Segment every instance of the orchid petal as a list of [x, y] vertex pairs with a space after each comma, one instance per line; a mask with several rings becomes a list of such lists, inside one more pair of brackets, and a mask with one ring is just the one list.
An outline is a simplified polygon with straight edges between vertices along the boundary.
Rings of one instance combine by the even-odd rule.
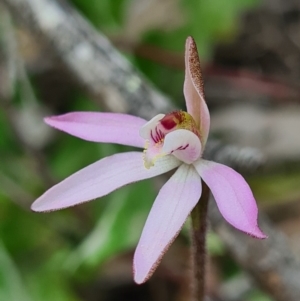
[[201, 159], [196, 163], [194, 165], [200, 176], [210, 189], [217, 203], [219, 209], [224, 218], [234, 227], [251, 235], [258, 238], [266, 238], [266, 236], [259, 228], [257, 223], [258, 211], [255, 199], [249, 186], [241, 175], [231, 168], [221, 164]]
[[188, 37], [186, 41], [185, 56], [185, 73], [184, 92], [186, 103], [188, 113], [193, 117], [196, 123], [200, 127], [201, 141], [204, 148], [209, 133], [210, 121], [210, 117], [207, 105], [205, 101], [204, 92], [203, 82], [199, 58], [197, 50], [196, 44], [192, 37]]
[[155, 142], [153, 138], [155, 138], [152, 136], [157, 134], [156, 133], [152, 133], [157, 129], [157, 126], [159, 126], [159, 121], [166, 115], [164, 114], [158, 114], [149, 121], [146, 123], [141, 127], [139, 132], [141, 137], [147, 140]]
[[154, 143], [148, 140], [147, 140], [143, 154], [144, 166], [148, 169], [155, 165], [157, 159], [163, 156], [167, 155], [167, 154], [162, 152], [162, 142], [158, 143]]
[[53, 187], [47, 191], [33, 203], [31, 209], [38, 212], [56, 210], [72, 206], [100, 197], [104, 196], [117, 189], [127, 184], [159, 175], [172, 170], [180, 164], [179, 160], [172, 156], [166, 156], [160, 159], [154, 167], [148, 170], [143, 167], [142, 152], [128, 152], [118, 154], [108, 157], [96, 162], [77, 172]]
[[199, 200], [202, 191], [201, 180], [194, 167], [183, 164], [178, 169], [165, 185], [161, 189], [153, 205], [145, 225], [139, 242], [134, 255], [134, 281], [139, 284], [147, 281], [158, 265], [162, 257], [178, 234], [191, 211]]
[[193, 162], [198, 159], [201, 153], [201, 143], [199, 137], [189, 130], [180, 129], [172, 132], [166, 135], [165, 138], [162, 150], [163, 153], [168, 154], [172, 154], [180, 160], [188, 164]]
[[144, 140], [140, 137], [139, 132], [140, 127], [144, 125], [147, 121], [141, 118], [134, 116], [125, 114], [113, 113], [80, 112], [73, 112], [62, 115], [49, 117], [45, 118], [45, 122], [49, 125], [55, 128], [82, 139], [95, 142], [114, 143], [133, 146], [142, 148], [144, 144]]

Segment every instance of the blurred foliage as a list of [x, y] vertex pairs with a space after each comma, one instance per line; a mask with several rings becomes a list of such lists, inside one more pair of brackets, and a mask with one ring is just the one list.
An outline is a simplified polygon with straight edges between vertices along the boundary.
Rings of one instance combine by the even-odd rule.
[[249, 301], [272, 301], [272, 299], [266, 295], [261, 292], [257, 290], [255, 290], [244, 300]]
[[[261, 3], [259, 0], [213, 0], [209, 1], [193, 0], [179, 0], [178, 3], [179, 8], [182, 13], [184, 22], [179, 26], [175, 24], [172, 30], [167, 30], [154, 24], [146, 31], [141, 32], [136, 46], [143, 44], [155, 46], [159, 49], [168, 50], [174, 52], [183, 53], [184, 45], [187, 36], [193, 36], [197, 43], [202, 62], [212, 59], [213, 48], [216, 43], [221, 41], [225, 42], [233, 39], [238, 31], [239, 25], [239, 19], [243, 11], [254, 8]], [[118, 1], [107, 0], [99, 1], [71, 0], [85, 15], [98, 28], [110, 35], [122, 37], [126, 41], [126, 34], [124, 37], [124, 27], [126, 19], [128, 16], [128, 10], [134, 6], [136, 2], [128, 0], [116, 0]], [[182, 100], [182, 88], [183, 70], [171, 69], [159, 63], [154, 62], [140, 56], [131, 57], [133, 63], [141, 70], [163, 91], [167, 93], [180, 104], [180, 100]], [[149, 14], [155, 15], [155, 8], [149, 6]], [[144, 23], [140, 18], [135, 21]], [[146, 2], [143, 6], [147, 7]]]
[[[107, 260], [119, 255], [132, 252], [137, 243], [148, 213], [155, 198], [156, 190], [152, 181], [145, 181], [125, 187], [97, 201], [59, 212], [44, 214], [36, 214], [29, 211], [30, 203], [52, 184], [42, 174], [47, 173], [55, 183], [91, 163], [113, 153], [125, 151], [129, 148], [113, 145], [101, 145], [80, 140], [62, 133], [55, 133], [47, 139], [44, 145], [36, 147], [44, 156], [44, 161], [35, 162], [35, 153], [30, 153], [22, 138], [16, 136], [16, 130], [4, 110], [0, 110], [0, 202], [1, 206], [0, 217], [0, 301], [73, 301], [82, 300], [74, 286], [75, 279], [92, 277]], [[190, 0], [183, 0], [178, 3], [184, 22], [173, 29], [151, 28], [141, 34], [135, 43], [147, 44], [173, 52], [183, 53], [185, 37], [192, 34], [197, 42], [202, 57], [206, 60], [210, 59], [215, 42], [231, 40], [238, 30], [238, 21], [242, 12], [259, 4], [258, 0], [212, 0], [208, 1]], [[122, 37], [126, 15], [133, 1], [125, 0], [72, 0], [73, 4], [98, 28], [110, 35]], [[141, 70], [160, 88], [180, 103], [182, 92], [183, 70], [176, 70], [144, 58], [126, 53], [132, 62]], [[102, 109], [85, 96], [76, 92], [63, 105], [63, 111], [84, 110], [96, 111]], [[216, 235], [212, 233], [208, 235], [208, 251], [215, 256], [224, 256], [224, 247]], [[16, 89], [16, 96], [11, 105], [19, 112], [29, 104], [28, 95], [22, 91], [20, 82]], [[39, 95], [39, 86], [32, 75], [33, 90]], [[49, 105], [37, 100], [38, 109], [43, 109]], [[61, 111], [60, 107], [51, 113], [57, 113]], [[42, 127], [42, 117], [40, 121]]]
[[0, 300], [19, 300], [28, 301], [32, 300], [29, 297], [18, 270], [10, 256], [10, 255], [6, 250], [1, 241], [0, 243], [0, 264], [1, 268], [0, 271]]
[[73, 270], [82, 265], [85, 265], [90, 268], [94, 268], [98, 266], [108, 258], [128, 249], [134, 248], [138, 240], [142, 230], [136, 225], [142, 225], [145, 221], [155, 196], [155, 192], [150, 181], [144, 181], [136, 184], [132, 187], [126, 187], [111, 194], [107, 205], [102, 212], [100, 217], [94, 229], [90, 233], [74, 251], [71, 255], [67, 263], [67, 267]]
[[122, 26], [123, 14], [125, 10], [126, 4], [128, 4], [129, 0], [104, 0], [100, 1], [94, 0], [87, 1], [83, 0], [71, 0], [74, 4], [89, 20], [95, 26], [99, 28], [104, 29], [116, 30]]
[[[263, 204], [270, 205], [278, 204], [299, 199], [300, 195], [299, 188], [300, 176], [299, 171], [294, 170], [287, 172], [282, 171], [277, 173], [271, 173], [261, 175], [257, 175], [248, 179], [248, 183], [250, 184], [252, 188], [254, 193], [257, 197]], [[280, 183], [280, 185], [277, 184]]]

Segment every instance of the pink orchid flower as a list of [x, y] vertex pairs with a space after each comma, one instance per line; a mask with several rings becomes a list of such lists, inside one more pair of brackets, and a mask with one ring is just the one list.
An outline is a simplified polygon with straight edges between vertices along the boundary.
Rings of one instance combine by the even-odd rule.
[[186, 67], [184, 90], [187, 112], [179, 111], [165, 115], [159, 114], [149, 121], [131, 115], [112, 113], [77, 112], [46, 118], [44, 122], [53, 127], [85, 140], [96, 142], [114, 143], [145, 148], [143, 152], [129, 152], [116, 154], [100, 160], [77, 172], [47, 191], [33, 203], [32, 210], [40, 212], [61, 209], [104, 196], [117, 189], [127, 184], [156, 176], [177, 168], [175, 172], [160, 190], [147, 219], [134, 255], [134, 279], [136, 283], [143, 283], [151, 276], [161, 259], [163, 255], [179, 233], [188, 216], [200, 198], [202, 190], [201, 179], [208, 185], [217, 203], [218, 208], [223, 216], [232, 226], [257, 238], [266, 238], [257, 225], [258, 210], [256, 202], [250, 189], [243, 177], [232, 169], [224, 165], [202, 159], [202, 156], [208, 136], [210, 124], [210, 116], [204, 97], [203, 84], [196, 44], [190, 36], [186, 43], [185, 61]]

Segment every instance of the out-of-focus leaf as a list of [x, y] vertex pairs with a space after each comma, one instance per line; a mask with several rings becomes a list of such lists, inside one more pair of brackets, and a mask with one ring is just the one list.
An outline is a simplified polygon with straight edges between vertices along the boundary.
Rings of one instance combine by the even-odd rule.
[[[244, 10], [257, 6], [260, 2], [257, 0], [213, 0], [209, 1], [193, 0], [184, 0], [180, 2], [182, 6], [182, 12], [185, 17], [185, 23], [181, 27], [174, 30], [165, 32], [163, 28], [154, 30], [144, 33], [142, 40], [144, 45], [154, 45], [159, 49], [170, 51], [172, 53], [182, 53], [182, 63], [183, 61], [184, 46], [187, 36], [193, 36], [196, 41], [201, 60], [203, 66], [205, 62], [212, 58], [214, 52], [213, 46], [220, 41], [227, 41], [232, 39], [238, 31], [238, 24], [240, 13]], [[183, 70], [176, 70], [137, 56], [135, 63], [158, 87], [177, 101], [177, 105], [184, 104], [179, 100], [183, 100], [182, 86], [184, 77]]]
[[[180, 105], [180, 99], [183, 104], [183, 87], [184, 71], [180, 70], [172, 69], [168, 67], [141, 57], [136, 57], [133, 61], [138, 67], [140, 69], [154, 82], [159, 89], [166, 93], [176, 101], [177, 105]], [[148, 33], [143, 40], [145, 44], [150, 44], [157, 45], [158, 48], [167, 49], [172, 49], [169, 51], [173, 51], [177, 47], [172, 47], [173, 43], [167, 45], [164, 41], [166, 37], [164, 33], [158, 31], [154, 31]], [[183, 54], [184, 45], [184, 41], [187, 35], [183, 35], [182, 40], [181, 46], [178, 52], [181, 51]], [[182, 63], [183, 61], [183, 55], [182, 57]]]
[[60, 138], [59, 144], [54, 146], [52, 153], [51, 167], [53, 170], [55, 175], [60, 179], [66, 177], [82, 168], [83, 168], [105, 157], [113, 154], [118, 152], [122, 147], [116, 145], [110, 144], [104, 144], [91, 142], [72, 137], [65, 133], [60, 133]]
[[[66, 276], [63, 272], [61, 268], [66, 256], [65, 250], [61, 250], [54, 253], [54, 255], [44, 264], [33, 269], [27, 273], [27, 285], [30, 290], [32, 297], [34, 301], [77, 301], [79, 300], [74, 294], [71, 289]], [[15, 301], [23, 301], [23, 299], [19, 299]]]
[[0, 138], [1, 136], [0, 143], [0, 150], [1, 158], [4, 154], [5, 153], [11, 153], [13, 148], [16, 148], [16, 145], [14, 143], [13, 132], [10, 128], [7, 118], [7, 116], [5, 116], [5, 112], [1, 109], [0, 110]]
[[230, 38], [238, 31], [238, 21], [241, 11], [257, 6], [260, 2], [257, 0], [230, 0], [226, 1], [220, 0], [203, 1], [199, 0], [188, 0], [182, 2], [183, 7], [185, 7], [187, 14], [187, 27], [189, 27], [190, 33], [196, 40], [201, 57], [207, 58], [211, 57], [213, 45], [218, 41]]
[[52, 157], [51, 164], [50, 165], [55, 175], [58, 179], [62, 179], [66, 177], [80, 169], [94, 162], [100, 158], [98, 154], [98, 149], [96, 144], [78, 139], [70, 136], [64, 133], [58, 133], [59, 137], [58, 136], [59, 143], [53, 146]]
[[69, 259], [67, 264], [67, 268], [73, 270], [82, 265], [94, 267], [100, 264], [108, 258], [134, 247], [137, 243], [144, 223], [147, 215], [154, 200], [155, 194], [150, 181], [143, 181], [128, 187], [123, 188], [113, 193], [109, 199], [107, 205], [99, 219], [98, 223], [90, 234], [74, 252]]
[[79, 0], [72, 0], [72, 1], [81, 12], [96, 26], [104, 26], [111, 23], [111, 17], [109, 13], [109, 0], [98, 1], [94, 0], [93, 1]]
[[[33, 159], [25, 155], [17, 154], [10, 154], [6, 156], [6, 160], [2, 161], [0, 167], [1, 173], [5, 174], [7, 178], [11, 179], [15, 184], [15, 185], [20, 187], [20, 189], [26, 191], [31, 195], [37, 188], [42, 187], [43, 183], [40, 177], [36, 171], [36, 164]], [[4, 183], [0, 183], [0, 191], [3, 184]], [[10, 189], [9, 187], [5, 187], [4, 190]]]
[[123, 20], [124, 13], [124, 9], [128, 0], [111, 0], [110, 3], [110, 10], [113, 17], [117, 23], [121, 25]]
[[37, 216], [29, 211], [27, 212], [13, 204], [12, 202], [1, 202], [0, 221], [1, 219], [0, 228], [0, 236], [6, 247], [11, 255], [16, 258], [22, 254], [22, 256], [28, 255], [31, 251], [35, 249], [41, 244], [45, 241], [53, 239], [56, 236], [53, 236], [47, 227], [41, 225], [38, 221], [39, 220], [34, 218]]
[[100, 28], [100, 26], [102, 30], [113, 30], [117, 29], [122, 24], [124, 13], [124, 11], [126, 4], [129, 0], [100, 0], [102, 1], [95, 0], [91, 1], [81, 0], [71, 0], [76, 6], [95, 26]]
[[[116, 11], [113, 14], [112, 9], [113, 5], [111, 0], [100, 0], [102, 1], [94, 0], [89, 1], [83, 0], [72, 0], [72, 1], [81, 12], [97, 27], [101, 27], [103, 31], [103, 29], [112, 29], [116, 27], [117, 26], [114, 14]], [[116, 7], [120, 6], [119, 5], [120, 0], [116, 0]]]
[[0, 301], [32, 301], [27, 292], [25, 288], [19, 272], [7, 251], [6, 252], [4, 245], [0, 240]]
[[224, 245], [218, 235], [213, 232], [208, 232], [207, 235], [207, 249], [210, 255], [223, 255], [225, 251], [225, 249]]
[[[299, 199], [300, 195], [300, 190], [299, 186], [300, 178], [300, 174], [296, 167], [293, 171], [286, 172], [282, 171], [277, 173], [265, 174], [252, 176], [247, 178], [247, 181], [251, 187], [256, 197], [262, 204], [274, 206], [284, 202], [293, 201]], [[277, 184], [280, 183], [280, 185]]]
[[247, 301], [273, 301], [273, 299], [268, 296], [264, 293], [260, 291], [256, 290], [252, 291], [251, 290], [250, 296], [247, 298], [244, 299]]

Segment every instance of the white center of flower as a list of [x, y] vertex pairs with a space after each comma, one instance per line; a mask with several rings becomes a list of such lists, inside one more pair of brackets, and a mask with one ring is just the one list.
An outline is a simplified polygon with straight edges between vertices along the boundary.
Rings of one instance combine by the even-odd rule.
[[154, 165], [157, 159], [166, 155], [173, 155], [185, 163], [190, 164], [199, 158], [201, 154], [201, 143], [196, 125], [192, 117], [187, 113], [182, 111], [178, 111], [166, 115], [160, 114], [156, 116], [143, 126], [140, 130], [140, 135], [146, 140], [144, 154], [144, 165], [147, 169]]

